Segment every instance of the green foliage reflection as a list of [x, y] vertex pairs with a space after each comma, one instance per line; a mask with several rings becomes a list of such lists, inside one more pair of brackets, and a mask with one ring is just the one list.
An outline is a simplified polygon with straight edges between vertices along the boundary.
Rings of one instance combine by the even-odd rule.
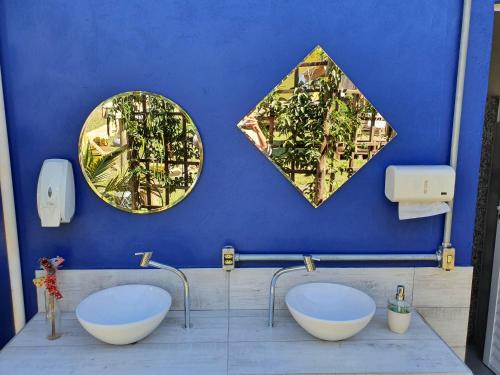
[[94, 190], [107, 202], [121, 209], [142, 213], [163, 210], [175, 204], [189, 192], [200, 173], [202, 160], [202, 145], [197, 130], [189, 117], [178, 105], [159, 95], [143, 92], [128, 92], [111, 98], [101, 104], [91, 113], [84, 126], [80, 139], [80, 160], [87, 179]]
[[326, 53], [318, 46], [237, 125], [245, 134], [280, 170], [297, 187], [313, 206], [317, 207], [342, 185], [396, 135], [392, 128]]

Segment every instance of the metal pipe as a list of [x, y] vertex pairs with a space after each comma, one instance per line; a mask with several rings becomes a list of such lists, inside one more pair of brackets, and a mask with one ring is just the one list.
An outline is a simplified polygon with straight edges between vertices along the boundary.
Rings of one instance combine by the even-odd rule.
[[16, 216], [14, 195], [8, 139], [7, 126], [5, 112], [2, 81], [1, 66], [0, 69], [0, 183], [1, 197], [3, 209], [3, 216], [5, 232], [5, 238], [8, 266], [13, 312], [14, 327], [16, 334], [24, 327], [26, 318], [25, 313], [23, 290], [19, 247]]
[[190, 328], [190, 294], [189, 283], [187, 278], [185, 274], [180, 270], [176, 268], [150, 260], [153, 252], [140, 252], [134, 254], [142, 256], [140, 264], [141, 267], [148, 267], [148, 266], [173, 272], [175, 274], [181, 279], [183, 283], [184, 295], [184, 310], [185, 324], [185, 328]]
[[[463, 98], [467, 56], [471, 13], [471, 4], [472, 0], [464, 0], [463, 5], [461, 32], [458, 65], [456, 83], [455, 101], [454, 106], [453, 122], [450, 153], [450, 166], [456, 170], [457, 165], [462, 112], [463, 104]], [[452, 200], [448, 202], [450, 209], [446, 214], [443, 235], [442, 248], [448, 248], [452, 247], [451, 242], [451, 235], [454, 201]]]
[[269, 327], [273, 328], [274, 322], [274, 318], [275, 290], [277, 281], [280, 276], [286, 273], [296, 271], [302, 270], [306, 270], [306, 266], [297, 266], [293, 267], [283, 268], [275, 272], [270, 283], [269, 298], [268, 322]]
[[150, 266], [155, 268], [167, 270], [172, 272], [178, 276], [182, 280], [183, 284], [184, 305], [185, 328], [190, 328], [190, 296], [188, 279], [183, 272], [173, 267], [159, 263], [154, 261], [150, 261], [149, 264]]
[[316, 270], [315, 261], [319, 260], [310, 255], [303, 255], [302, 258], [305, 266], [298, 266], [283, 268], [275, 272], [271, 280], [269, 294], [269, 300], [268, 321], [269, 327], [273, 328], [274, 322], [274, 318], [275, 290], [277, 281], [280, 276], [284, 274], [289, 272], [301, 270], [305, 270], [308, 272], [313, 272]]
[[[439, 262], [442, 260], [439, 252], [432, 254], [312, 254], [312, 257], [321, 261], [391, 261], [432, 261]], [[303, 254], [247, 254], [235, 253], [235, 262], [250, 261], [303, 261]]]

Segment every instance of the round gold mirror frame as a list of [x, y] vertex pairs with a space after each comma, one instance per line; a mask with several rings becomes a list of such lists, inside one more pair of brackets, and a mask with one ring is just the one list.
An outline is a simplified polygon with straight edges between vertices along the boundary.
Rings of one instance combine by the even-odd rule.
[[104, 201], [114, 207], [127, 212], [143, 214], [163, 211], [174, 206], [185, 198], [195, 186], [202, 171], [203, 159], [203, 146], [199, 132], [189, 115], [177, 104], [171, 100], [158, 94], [142, 91], [132, 91], [118, 94], [100, 103], [87, 117], [80, 134], [78, 147], [79, 161], [82, 172], [91, 189]]

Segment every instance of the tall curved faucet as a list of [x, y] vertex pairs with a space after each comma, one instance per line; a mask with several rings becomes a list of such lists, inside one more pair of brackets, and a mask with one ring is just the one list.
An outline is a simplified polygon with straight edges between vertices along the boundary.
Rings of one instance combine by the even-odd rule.
[[151, 267], [167, 270], [172, 272], [178, 276], [182, 280], [184, 289], [184, 310], [185, 324], [185, 328], [190, 328], [190, 295], [188, 279], [183, 272], [176, 268], [153, 261], [151, 259], [153, 252], [139, 252], [134, 254], [137, 256], [142, 256], [140, 263], [140, 266], [144, 268]]
[[314, 258], [308, 254], [303, 256], [304, 266], [295, 266], [283, 268], [276, 271], [271, 280], [269, 294], [269, 298], [268, 325], [272, 328], [274, 324], [275, 297], [275, 290], [277, 281], [280, 276], [286, 273], [294, 271], [305, 270], [308, 272], [312, 272], [316, 270], [316, 267], [314, 261], [319, 261], [319, 259]]

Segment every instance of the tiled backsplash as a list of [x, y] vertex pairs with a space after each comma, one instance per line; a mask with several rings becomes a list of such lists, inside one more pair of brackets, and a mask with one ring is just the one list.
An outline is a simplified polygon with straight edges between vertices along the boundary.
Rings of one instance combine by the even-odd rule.
[[[318, 268], [314, 273], [298, 272], [288, 273], [279, 279], [276, 292], [276, 308], [281, 309], [285, 308], [284, 297], [289, 288], [300, 283], [316, 281], [324, 281], [335, 282], [352, 286], [364, 291], [375, 299], [377, 306], [384, 307], [387, 300], [395, 291], [398, 284], [404, 284], [406, 288], [407, 298], [428, 323], [457, 354], [463, 358], [465, 350], [472, 272], [472, 267], [458, 267], [454, 271], [445, 272], [437, 268]], [[278, 268], [238, 268], [230, 272], [225, 272], [217, 268], [183, 269], [189, 279], [191, 291], [191, 305], [193, 310], [254, 309], [267, 309], [269, 283], [273, 274]], [[183, 310], [183, 293], [181, 280], [173, 273], [162, 270], [146, 269], [120, 270], [59, 270], [59, 282], [64, 298], [61, 302], [61, 310], [66, 311], [73, 311], [80, 301], [88, 295], [103, 288], [130, 283], [144, 283], [159, 286], [169, 291], [173, 298], [172, 310]], [[39, 289], [38, 294], [39, 311], [44, 311], [43, 294]]]

